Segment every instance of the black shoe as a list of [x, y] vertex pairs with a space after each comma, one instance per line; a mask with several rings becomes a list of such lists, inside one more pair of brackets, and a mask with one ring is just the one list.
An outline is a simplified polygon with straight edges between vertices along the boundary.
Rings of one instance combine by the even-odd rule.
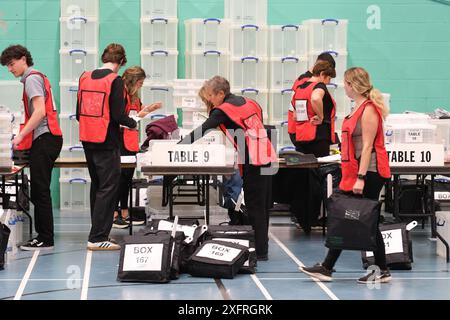
[[375, 275], [375, 270], [371, 270], [373, 271], [369, 273], [357, 280], [358, 283], [365, 284], [386, 283], [390, 282], [392, 278], [390, 273], [389, 270], [381, 270], [379, 275]]
[[267, 254], [263, 255], [257, 255], [257, 261], [268, 261], [269, 259]]
[[[136, 226], [145, 224], [145, 219], [142, 219], [138, 217], [133, 217], [133, 226]], [[127, 217], [125, 220], [125, 221], [128, 225], [130, 222], [130, 217]]]
[[332, 280], [332, 273], [333, 271], [327, 269], [319, 263], [318, 263], [312, 267], [300, 267], [299, 270], [305, 273], [312, 277], [325, 282], [331, 282]]
[[42, 241], [37, 240], [39, 239], [32, 239], [32, 240], [25, 244], [20, 246], [20, 249], [26, 251], [27, 251], [48, 250], [53, 249], [55, 245], [51, 244], [45, 243]]
[[129, 227], [129, 222], [126, 221], [121, 218], [114, 219], [112, 227], [115, 228], [120, 229], [124, 229]]

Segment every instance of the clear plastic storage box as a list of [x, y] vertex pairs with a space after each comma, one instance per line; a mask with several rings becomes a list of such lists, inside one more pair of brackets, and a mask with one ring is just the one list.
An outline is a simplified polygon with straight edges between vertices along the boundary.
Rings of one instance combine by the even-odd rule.
[[60, 113], [63, 114], [76, 114], [77, 98], [78, 86], [78, 82], [61, 82], [59, 83], [60, 87]]
[[308, 70], [308, 61], [306, 56], [304, 57], [294, 57], [270, 58], [270, 89], [274, 90], [279, 88], [279, 90], [292, 88], [294, 81], [302, 74]]
[[59, 118], [61, 130], [62, 130], [63, 137], [63, 141], [64, 145], [74, 146], [75, 145], [81, 145], [81, 142], [79, 140], [79, 125], [75, 114], [60, 114]]
[[141, 17], [162, 17], [166, 18], [171, 17], [177, 17], [177, 0], [141, 0]]
[[199, 51], [187, 52], [185, 56], [186, 58], [186, 77], [196, 79], [209, 79], [217, 75], [227, 78], [229, 77], [229, 61], [230, 57], [228, 53], [217, 51], [211, 50], [213, 51], [204, 51], [206, 52]]
[[230, 29], [230, 54], [235, 57], [245, 57], [250, 56], [263, 57], [267, 57], [269, 53], [268, 46], [268, 30], [267, 26], [249, 25], [237, 26], [239, 25], [233, 25]]
[[385, 135], [385, 144], [411, 143], [415, 143], [432, 144], [436, 143], [436, 125], [430, 123], [430, 119], [428, 115], [411, 113], [412, 114], [391, 114], [387, 117], [384, 125]]
[[209, 18], [207, 19], [193, 19], [185, 20], [185, 31], [186, 51], [188, 52], [197, 50], [202, 52], [211, 51], [228, 52], [229, 48], [229, 34], [230, 22], [229, 20], [213, 18]]
[[267, 24], [267, 0], [224, 0], [225, 18], [227, 19], [231, 19], [232, 23], [241, 25], [248, 24]]
[[22, 100], [23, 92], [23, 85], [20, 81], [12, 80], [0, 80], [0, 106], [4, 106], [9, 108], [13, 112], [18, 112], [23, 110], [23, 104]]
[[287, 57], [289, 56], [294, 57], [303, 56], [307, 56], [308, 50], [307, 34], [306, 29], [303, 25], [273, 25], [269, 27], [270, 33], [269, 40], [270, 38], [270, 57]]
[[308, 28], [309, 50], [312, 51], [326, 51], [347, 52], [347, 32], [348, 20], [330, 19], [313, 19], [302, 22]]
[[64, 18], [60, 18], [60, 30], [61, 34], [60, 39], [60, 48], [65, 49], [81, 49], [86, 50], [91, 49], [96, 50], [98, 46], [99, 24], [97, 18], [87, 17], [72, 17], [70, 18], [66, 17]]
[[141, 50], [141, 64], [147, 75], [147, 80], [148, 80], [155, 84], [165, 84], [177, 78], [177, 67], [178, 51], [156, 50]]
[[177, 41], [178, 19], [174, 18], [158, 18], [154, 17], [152, 18], [141, 18], [141, 49], [148, 50], [177, 50]]
[[[335, 78], [331, 80], [335, 83], [343, 83], [344, 79], [344, 72], [346, 71], [347, 67], [347, 61], [348, 55], [347, 51], [343, 52], [328, 51], [333, 57], [336, 63], [336, 78]], [[308, 67], [311, 68], [313, 67], [316, 61], [318, 56], [323, 52], [310, 52], [308, 56]]]
[[60, 17], [99, 17], [99, 0], [61, 0], [61, 12]]
[[248, 98], [253, 100], [257, 102], [260, 106], [262, 108], [264, 121], [265, 120], [269, 119], [268, 109], [269, 103], [269, 90], [267, 89], [245, 88], [240, 90], [236, 89], [232, 89], [231, 92], [234, 94]]
[[292, 89], [285, 89], [283, 90], [270, 90], [269, 97], [269, 108], [268, 112], [269, 114], [269, 118], [272, 123], [280, 123], [284, 121], [287, 121], [288, 117], [288, 112], [291, 105], [292, 96], [294, 92]]
[[339, 84], [331, 83], [327, 86], [328, 91], [333, 98], [334, 98], [336, 105], [336, 115], [343, 118], [351, 113], [352, 101], [346, 96], [345, 91], [343, 84]]
[[266, 58], [249, 57], [239, 58], [234, 57], [230, 59], [231, 66], [230, 67], [230, 84], [232, 88], [268, 88], [268, 59]]
[[431, 124], [436, 126], [436, 143], [445, 145], [444, 146], [444, 150], [445, 160], [446, 162], [450, 162], [450, 119], [431, 119], [430, 122]]
[[90, 192], [91, 180], [88, 178], [60, 178], [60, 209], [63, 211], [71, 210], [69, 211], [84, 211], [88, 213], [90, 210]]
[[71, 82], [78, 81], [83, 72], [87, 71], [91, 71], [97, 68], [98, 62], [98, 57], [97, 50], [90, 50], [74, 49], [70, 50], [66, 49], [60, 49], [60, 81], [65, 82]]
[[167, 86], [169, 85], [162, 86], [154, 85], [147, 81], [145, 81], [143, 86], [141, 89], [141, 98], [143, 105], [148, 105], [157, 102], [162, 102], [162, 107], [154, 112], [150, 114], [151, 116], [160, 115], [166, 115], [175, 114], [176, 111], [173, 105], [173, 86]]

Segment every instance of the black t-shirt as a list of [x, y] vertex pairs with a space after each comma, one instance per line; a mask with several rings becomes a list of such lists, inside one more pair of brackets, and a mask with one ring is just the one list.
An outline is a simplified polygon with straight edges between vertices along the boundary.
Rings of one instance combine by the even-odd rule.
[[[125, 112], [125, 108], [126, 104], [124, 98], [124, 83], [119, 75], [112, 83], [111, 88], [111, 93], [109, 98], [110, 114], [110, 120], [105, 141], [102, 143], [83, 142], [83, 147], [87, 149], [117, 149], [120, 147], [121, 139], [120, 125], [126, 126], [130, 128], [135, 128], [137, 125], [136, 121], [127, 116]], [[111, 69], [95, 69], [92, 74], [92, 79], [101, 79], [113, 72]], [[77, 103], [77, 120], [79, 120], [79, 111], [78, 100]]]

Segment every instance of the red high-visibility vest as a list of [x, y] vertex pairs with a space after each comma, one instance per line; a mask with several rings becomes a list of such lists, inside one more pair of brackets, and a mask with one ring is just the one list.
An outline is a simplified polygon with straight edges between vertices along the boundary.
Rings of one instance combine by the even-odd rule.
[[[307, 102], [306, 103], [308, 119], [310, 119], [316, 115], [312, 107], [312, 102], [311, 97], [316, 85], [319, 83], [315, 82], [312, 82], [305, 88], [301, 88], [297, 87], [293, 96], [291, 104], [294, 110], [293, 112], [296, 112], [296, 101], [302, 100]], [[311, 142], [316, 140], [318, 126], [311, 124], [309, 120], [303, 121], [297, 121], [292, 118], [295, 123], [295, 129], [296, 141], [301, 142]], [[330, 96], [333, 105], [330, 117], [330, 119], [323, 119], [323, 121], [329, 121], [331, 126], [330, 139], [333, 144], [335, 141], [335, 135], [334, 131], [335, 125], [335, 117], [336, 107], [334, 99]]]
[[377, 170], [380, 176], [386, 178], [390, 177], [389, 159], [384, 144], [384, 137], [383, 124], [381, 112], [374, 104], [371, 100], [366, 100], [350, 118], [345, 118], [342, 125], [341, 148], [341, 162], [342, 178], [339, 186], [342, 191], [352, 191], [357, 178], [359, 167], [359, 159], [356, 159], [355, 147], [353, 141], [353, 133], [366, 107], [372, 107], [377, 111], [378, 119], [378, 124], [377, 133], [373, 145], [376, 155]]
[[[45, 109], [47, 120], [49, 130], [52, 135], [58, 136], [62, 136], [62, 132], [59, 125], [57, 112], [55, 103], [51, 88], [51, 84], [46, 76], [38, 71], [32, 70], [29, 75], [25, 79], [23, 94], [23, 99], [25, 115], [25, 122], [20, 125], [20, 131], [22, 131], [24, 127], [28, 122], [31, 117], [29, 106], [29, 99], [26, 93], [25, 88], [26, 79], [32, 75], [38, 75], [42, 77], [44, 81], [45, 101]], [[28, 134], [17, 147], [17, 150], [27, 150], [32, 147], [33, 137], [33, 131]]]
[[79, 82], [78, 94], [79, 120], [79, 139], [84, 142], [99, 143], [103, 143], [106, 139], [106, 137], [110, 120], [110, 110], [109, 99], [111, 92], [111, 88], [113, 81], [119, 76], [115, 73], [110, 73], [105, 77], [98, 79], [92, 79], [92, 71], [81, 74]]
[[[243, 106], [238, 106], [228, 103], [224, 103], [216, 108], [221, 110], [239, 127], [244, 131], [246, 144], [248, 149], [250, 163], [253, 165], [259, 166], [268, 164], [277, 160], [277, 155], [269, 138], [268, 138], [266, 129], [264, 128], [262, 116], [262, 109], [256, 102], [250, 99], [244, 98], [246, 102]], [[240, 151], [235, 143], [233, 136], [223, 124], [221, 124], [220, 128], [234, 145], [237, 150]], [[245, 159], [241, 159], [241, 161], [245, 161]]]
[[[291, 134], [295, 134], [296, 130], [296, 122], [294, 118], [294, 114], [293, 110], [289, 110], [288, 113], [288, 133]], [[310, 77], [303, 77], [305, 78], [297, 79], [296, 79], [292, 87], [292, 90], [295, 92], [296, 89], [303, 84], [308, 81], [309, 81]]]
[[[131, 152], [139, 152], [139, 130], [132, 130], [127, 128], [123, 128], [123, 140], [125, 149]], [[125, 88], [124, 93], [126, 100], [126, 104], [125, 111], [128, 116], [132, 110], [137, 112], [138, 114], [141, 110], [141, 102], [138, 97], [134, 103], [131, 102], [131, 98], [126, 89]]]

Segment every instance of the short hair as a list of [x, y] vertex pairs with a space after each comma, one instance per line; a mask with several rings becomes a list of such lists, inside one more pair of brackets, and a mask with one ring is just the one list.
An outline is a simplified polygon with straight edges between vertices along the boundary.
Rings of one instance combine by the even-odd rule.
[[120, 65], [120, 66], [124, 66], [127, 62], [127, 60], [125, 50], [123, 46], [119, 44], [113, 43], [111, 43], [105, 48], [101, 58], [103, 63], [116, 63]]
[[216, 94], [221, 91], [223, 91], [225, 95], [225, 96], [229, 94], [230, 94], [230, 85], [228, 80], [223, 77], [219, 76], [214, 76], [214, 77], [206, 81], [204, 85], [205, 87], [209, 88]]
[[314, 66], [313, 70], [312, 72], [313, 76], [321, 76], [319, 75], [323, 72], [326, 76], [330, 76], [331, 78], [335, 78], [336, 76], [336, 72], [334, 67], [329, 62], [325, 61], [318, 61]]
[[321, 61], [325, 61], [329, 62], [332, 66], [334, 68], [336, 68], [336, 63], [332, 55], [328, 52], [324, 52], [318, 55], [316, 62]]
[[28, 66], [32, 66], [34, 65], [33, 60], [31, 54], [27, 48], [21, 45], [11, 45], [2, 52], [0, 59], [0, 63], [4, 66], [8, 64], [14, 59], [20, 59], [25, 56], [26, 58], [26, 62]]

